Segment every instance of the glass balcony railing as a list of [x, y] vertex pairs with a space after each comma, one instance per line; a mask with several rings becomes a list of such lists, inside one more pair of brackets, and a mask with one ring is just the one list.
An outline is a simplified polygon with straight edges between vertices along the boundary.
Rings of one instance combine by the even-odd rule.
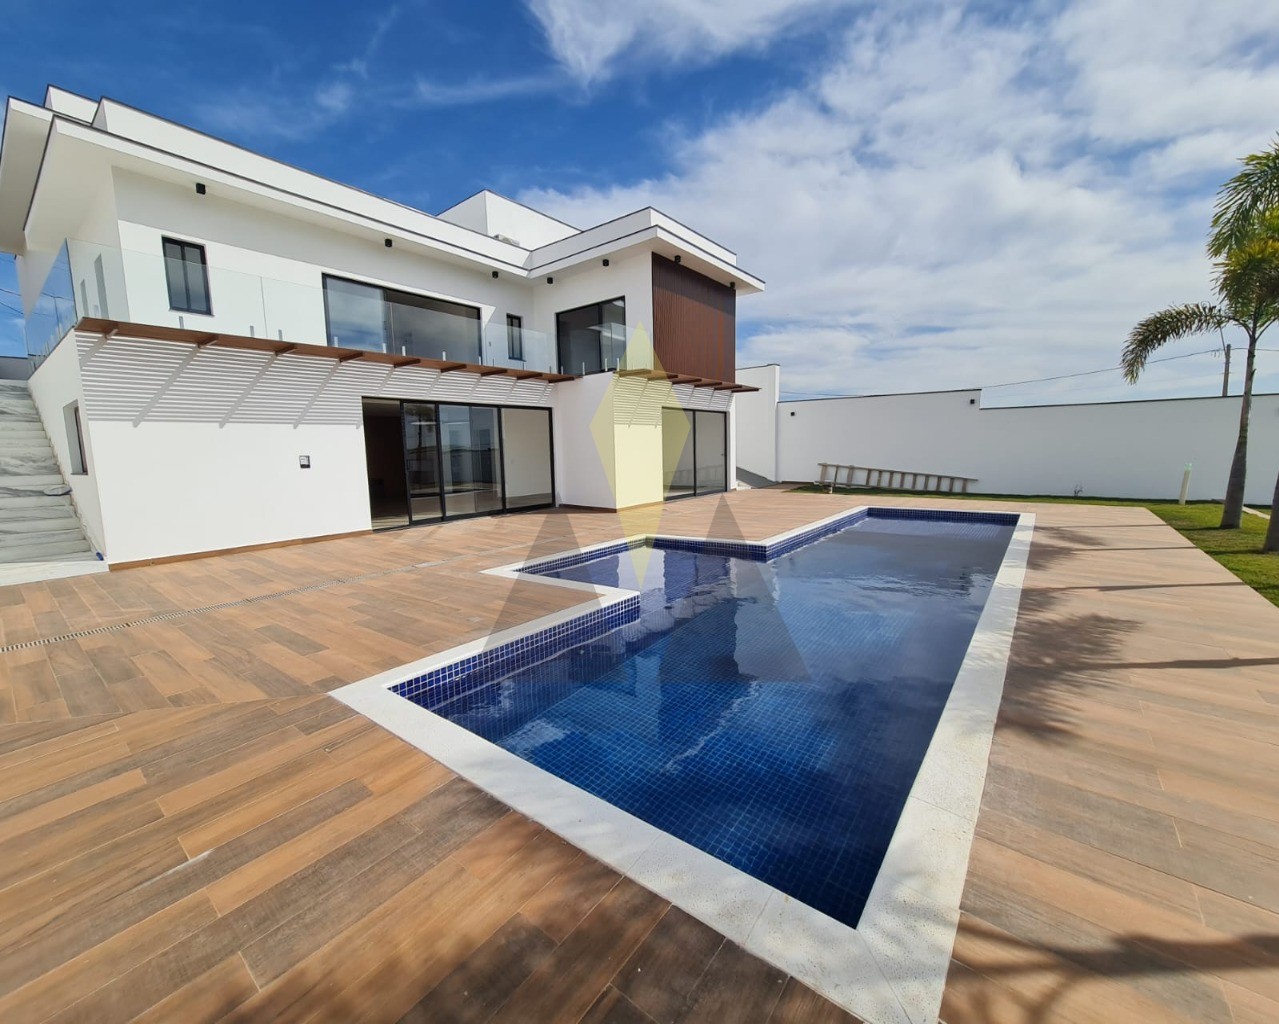
[[25, 326], [29, 355], [44, 357], [79, 318], [86, 317], [271, 339], [303, 344], [362, 349], [400, 355], [546, 372], [560, 372], [555, 339], [543, 332], [506, 324], [506, 310], [489, 307], [467, 316], [449, 310], [466, 306], [400, 290], [382, 289], [326, 275], [318, 286], [316, 267], [300, 266], [299, 271], [311, 280], [282, 280], [201, 260], [200, 250], [175, 244], [160, 254], [69, 240], [64, 253], [52, 264], [42, 295]]

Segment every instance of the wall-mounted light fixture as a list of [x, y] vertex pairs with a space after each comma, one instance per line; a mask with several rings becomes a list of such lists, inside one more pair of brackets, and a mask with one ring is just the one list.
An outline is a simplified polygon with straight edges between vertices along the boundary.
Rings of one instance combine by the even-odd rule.
[[384, 239], [384, 246], [388, 248], [393, 247], [393, 240], [388, 237]]
[[682, 257], [679, 253], [674, 256], [674, 261], [677, 265], [682, 263]]
[[205, 195], [207, 191], [205, 183], [200, 182], [195, 183], [195, 190], [197, 195]]
[[606, 267], [610, 266], [610, 262], [608, 258], [604, 258], [602, 261], [602, 266]]
[[553, 276], [548, 276], [546, 279], [546, 283], [551, 286], [554, 282]]
[[499, 277], [499, 273], [496, 269], [491, 272], [491, 275], [493, 279], [497, 279]]

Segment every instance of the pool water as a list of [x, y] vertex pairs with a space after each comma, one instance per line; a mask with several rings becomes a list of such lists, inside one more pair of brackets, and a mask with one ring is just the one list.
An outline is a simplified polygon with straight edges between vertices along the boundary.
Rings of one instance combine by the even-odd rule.
[[848, 925], [856, 926], [1013, 532], [1012, 526], [999, 523], [869, 518], [766, 563], [684, 550], [637, 549], [608, 555], [544, 575], [641, 590], [640, 618], [596, 639], [430, 707], [434, 712]]

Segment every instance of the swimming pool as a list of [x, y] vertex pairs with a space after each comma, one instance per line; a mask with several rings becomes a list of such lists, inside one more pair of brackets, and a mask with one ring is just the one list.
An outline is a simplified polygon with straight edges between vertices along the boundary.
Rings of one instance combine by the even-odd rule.
[[1016, 516], [872, 510], [814, 539], [766, 547], [657, 539], [657, 547], [620, 545], [531, 567], [551, 579], [636, 592], [639, 596], [515, 651], [492, 651], [395, 687], [416, 704], [846, 925], [856, 927], [1012, 536]]

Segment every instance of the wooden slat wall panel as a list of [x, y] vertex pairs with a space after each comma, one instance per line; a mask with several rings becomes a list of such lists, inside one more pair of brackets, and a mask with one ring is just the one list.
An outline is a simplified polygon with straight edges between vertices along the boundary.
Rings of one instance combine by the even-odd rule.
[[693, 375], [735, 383], [735, 290], [654, 253], [652, 270], [653, 292], [654, 346], [660, 370]]

